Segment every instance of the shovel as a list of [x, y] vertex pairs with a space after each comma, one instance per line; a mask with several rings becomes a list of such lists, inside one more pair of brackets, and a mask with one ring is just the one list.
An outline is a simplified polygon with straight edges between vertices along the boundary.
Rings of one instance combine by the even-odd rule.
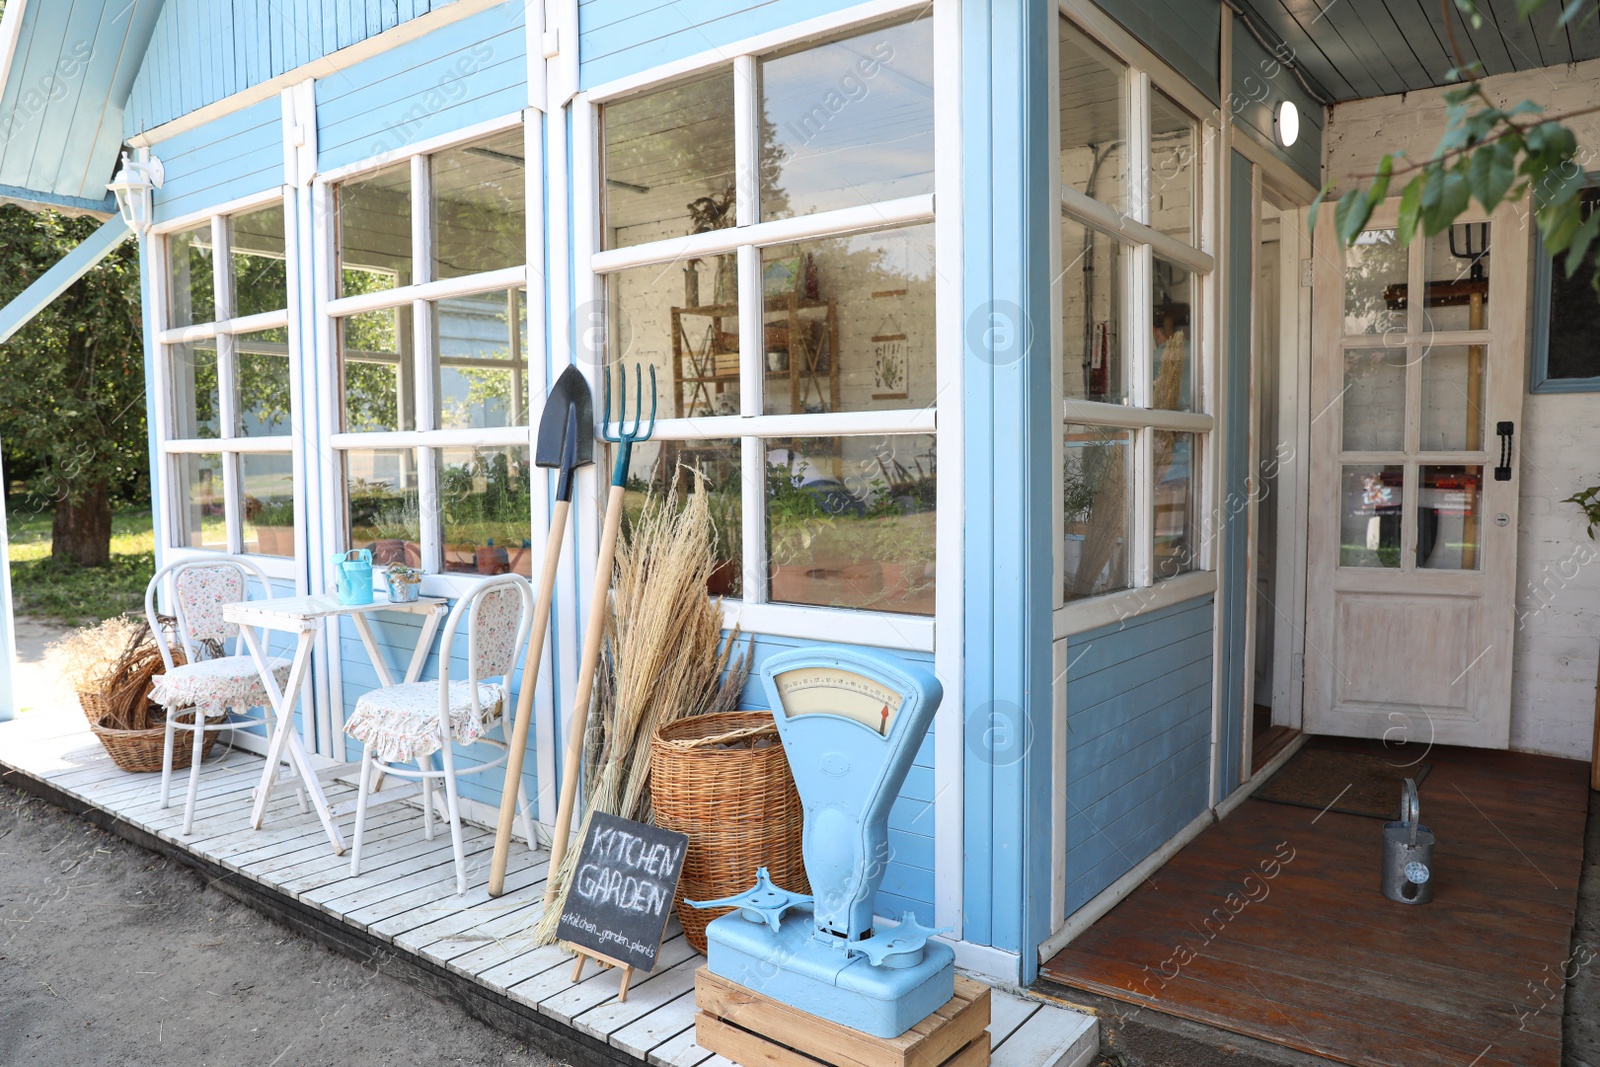
[[569, 366], [559, 377], [549, 395], [540, 418], [534, 460], [539, 467], [560, 469], [547, 537], [544, 561], [512, 735], [508, 740], [507, 763], [488, 888], [491, 898], [503, 894], [509, 848], [517, 806], [517, 783], [522, 771], [542, 650], [550, 617], [554, 583], [568, 521], [575, 468], [593, 463], [593, 422], [592, 395], [587, 382], [575, 367]]
[[644, 393], [640, 368], [635, 365], [635, 406], [631, 431], [627, 426], [628, 405], [625, 367], [619, 367], [619, 401], [617, 427], [611, 430], [611, 368], [605, 368], [604, 413], [601, 430], [607, 440], [618, 445], [608, 496], [575, 695], [569, 722], [559, 807], [551, 845], [545, 902], [546, 913], [552, 905], [557, 891], [557, 877], [566, 852], [571, 829], [588, 714], [603, 635], [617, 538], [621, 522], [626, 482], [634, 443], [652, 437], [656, 419], [656, 374], [654, 366], [649, 367], [651, 410], [648, 427], [641, 430]]

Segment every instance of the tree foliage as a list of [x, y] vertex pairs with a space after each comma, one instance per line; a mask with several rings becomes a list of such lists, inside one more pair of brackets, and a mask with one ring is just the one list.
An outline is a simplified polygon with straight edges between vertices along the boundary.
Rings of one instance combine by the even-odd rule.
[[[149, 484], [140, 288], [137, 246], [126, 241], [17, 333], [4, 347], [5, 374], [0, 375], [0, 441], [5, 442], [7, 473], [23, 492], [12, 504], [39, 510], [55, 508], [59, 525], [64, 514], [84, 530], [89, 545], [76, 547], [70, 535], [55, 551], [85, 562], [96, 562], [109, 551], [111, 501], [148, 501]], [[96, 230], [99, 220], [5, 205], [0, 211], [0, 303], [7, 303]]]
[[[1480, 64], [1463, 62], [1456, 46], [1450, 0], [1440, 0], [1449, 42], [1457, 63], [1449, 76], [1463, 82], [1445, 93], [1448, 126], [1428, 161], [1412, 161], [1402, 151], [1383, 154], [1374, 172], [1359, 176], [1341, 195], [1333, 211], [1338, 240], [1348, 247], [1362, 230], [1375, 207], [1387, 197], [1394, 182], [1403, 179], [1396, 228], [1400, 242], [1409, 243], [1419, 230], [1429, 237], [1444, 231], [1475, 201], [1487, 212], [1531, 193], [1531, 209], [1546, 250], [1553, 256], [1565, 253], [1564, 267], [1569, 277], [1600, 251], [1600, 212], [1585, 213], [1580, 195], [1586, 183], [1575, 134], [1565, 122], [1600, 109], [1598, 105], [1549, 116], [1538, 103], [1526, 100], [1506, 109], [1496, 104], [1482, 88]], [[1594, 0], [1562, 0], [1555, 30], [1596, 18]], [[1453, 0], [1455, 9], [1476, 28], [1484, 22], [1477, 0]], [[1526, 20], [1553, 0], [1517, 0], [1518, 16]], [[1314, 226], [1319, 205], [1333, 187], [1330, 182], [1313, 202], [1309, 222]], [[1600, 291], [1600, 272], [1595, 273], [1595, 285]]]

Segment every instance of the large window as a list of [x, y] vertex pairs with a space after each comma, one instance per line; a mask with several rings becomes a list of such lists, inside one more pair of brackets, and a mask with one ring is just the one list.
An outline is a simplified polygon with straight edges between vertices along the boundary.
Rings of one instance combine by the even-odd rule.
[[655, 369], [660, 418], [654, 439], [635, 450], [631, 500], [670, 490], [685, 467], [706, 477], [717, 525], [717, 592], [757, 602], [932, 615], [935, 600], [936, 402], [933, 25], [926, 16], [786, 51], [750, 57], [604, 103], [599, 113], [601, 248], [592, 258], [597, 294], [606, 310], [602, 344], [582, 354], [598, 361]]
[[375, 563], [407, 562], [435, 573], [531, 575], [532, 568], [527, 333], [525, 160], [523, 130], [519, 124], [496, 134], [349, 177], [332, 189], [337, 261], [336, 296], [328, 305], [336, 327], [337, 393], [334, 484], [342, 486], [343, 545], [371, 549]]
[[1060, 384], [1062, 392], [1062, 602], [1148, 586], [1202, 567], [1201, 491], [1213, 425], [1202, 358], [1204, 293], [1214, 262], [1200, 247], [1202, 147], [1200, 124], [1184, 107], [1152, 84], [1148, 73], [1131, 68], [1065, 19], [1059, 22], [1060, 163]]
[[[1596, 268], [1592, 259], [1568, 276], [1565, 253], [1552, 258], [1538, 243], [1534, 337], [1531, 354], [1532, 388], [1539, 392], [1600, 391], [1600, 300], [1597, 296]], [[1583, 190], [1581, 211], [1585, 220], [1600, 207], [1600, 187]]]
[[289, 275], [283, 202], [276, 199], [249, 210], [204, 219], [165, 236], [165, 297], [158, 337], [165, 416], [161, 445], [168, 470], [167, 529], [170, 547], [251, 553], [273, 557], [294, 557], [294, 469], [291, 430], [293, 416], [288, 310]]

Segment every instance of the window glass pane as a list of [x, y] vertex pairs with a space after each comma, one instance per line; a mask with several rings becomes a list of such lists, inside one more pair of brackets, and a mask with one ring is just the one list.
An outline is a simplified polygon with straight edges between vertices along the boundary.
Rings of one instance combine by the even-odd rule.
[[1402, 518], [1403, 467], [1399, 465], [1346, 465], [1341, 472], [1342, 489], [1340, 523], [1340, 567], [1399, 568]]
[[224, 501], [224, 479], [221, 455], [216, 453], [183, 454], [172, 457], [176, 472], [179, 518], [177, 537], [178, 546], [223, 551], [228, 551]]
[[375, 565], [403, 562], [412, 566], [421, 566], [420, 505], [418, 489], [417, 458], [415, 449], [351, 449], [344, 453], [346, 488], [346, 513], [350, 548], [371, 548]]
[[1151, 225], [1162, 232], [1191, 245], [1197, 245], [1196, 207], [1199, 202], [1195, 190], [1199, 169], [1197, 155], [1198, 140], [1196, 120], [1158, 90], [1152, 90], [1150, 98], [1151, 134], [1148, 195]]
[[436, 350], [439, 355], [436, 424], [440, 429], [526, 425], [528, 408], [526, 340], [526, 292], [512, 289], [449, 299], [435, 303]]
[[435, 279], [452, 278], [524, 264], [526, 257], [525, 149], [521, 127], [473, 144], [450, 149], [429, 157], [432, 183], [433, 275]]
[[262, 209], [233, 217], [228, 220], [230, 232], [229, 243], [235, 316], [243, 316], [287, 309], [287, 285], [284, 206], [280, 201]]
[[243, 546], [245, 552], [288, 558], [295, 556], [294, 535], [295, 501], [292, 457], [288, 454], [266, 453], [242, 453], [239, 457], [243, 496], [241, 509]]
[[234, 343], [237, 370], [238, 406], [240, 421], [239, 434], [251, 437], [290, 434], [292, 414], [289, 353], [286, 329], [274, 329], [236, 336]]
[[936, 392], [934, 226], [922, 225], [898, 230], [786, 244], [763, 250], [765, 412], [789, 414], [927, 407], [935, 403]]
[[1343, 450], [1348, 451], [1396, 451], [1405, 449], [1404, 432], [1406, 396], [1406, 347], [1351, 348], [1345, 351], [1344, 391], [1342, 395], [1343, 417]]
[[[739, 414], [739, 328], [735, 255], [634, 268], [606, 276], [608, 318], [603, 332], [579, 330], [580, 357], [593, 363], [625, 361], [630, 373], [628, 385], [630, 397], [634, 392], [633, 366], [642, 366], [644, 388], [648, 389], [649, 368], [655, 368], [659, 419]], [[596, 336], [603, 341], [603, 350], [591, 350]]]
[[1424, 465], [1419, 468], [1420, 483], [1416, 513], [1417, 525], [1417, 567], [1426, 569], [1475, 570], [1479, 568], [1479, 518], [1483, 468], [1479, 466], [1442, 466]]
[[410, 161], [403, 161], [367, 176], [340, 184], [336, 193], [339, 244], [340, 296], [345, 296], [391, 289], [412, 282], [411, 242]]
[[174, 328], [215, 321], [214, 263], [211, 226], [208, 221], [188, 229], [176, 232], [168, 237], [169, 277], [169, 326]]
[[414, 428], [414, 374], [411, 309], [407, 307], [362, 313], [340, 320], [341, 362], [345, 432], [385, 431]]
[[1487, 222], [1455, 224], [1428, 239], [1425, 246], [1426, 294], [1423, 329], [1435, 331], [1488, 329], [1487, 303], [1492, 245], [1491, 223]]
[[1059, 23], [1059, 64], [1061, 183], [1122, 211], [1126, 209], [1128, 122], [1127, 84], [1123, 65], [1062, 18]]
[[1486, 347], [1481, 345], [1467, 346], [1437, 346], [1426, 349], [1421, 360], [1420, 447], [1424, 450], [1477, 450], [1484, 446], [1483, 379]]
[[1123, 260], [1121, 243], [1068, 217], [1062, 217], [1062, 386], [1065, 397], [1113, 403], [1127, 403], [1125, 332], [1123, 328]]
[[[1551, 289], [1548, 319], [1547, 376], [1551, 379], [1577, 379], [1600, 378], [1600, 345], [1594, 342], [1600, 335], [1600, 301], [1595, 284], [1597, 269], [1592, 257], [1569, 278], [1566, 271], [1565, 253], [1554, 258], [1550, 265]], [[1600, 207], [1600, 189], [1587, 189], [1582, 194], [1582, 210], [1584, 218]]]
[[1196, 337], [1194, 315], [1196, 289], [1193, 275], [1185, 268], [1156, 256], [1153, 260], [1152, 357], [1152, 407], [1169, 410], [1196, 410], [1196, 360], [1191, 338]]
[[733, 74], [729, 66], [700, 77], [603, 107], [604, 179], [604, 221], [602, 237], [605, 248], [622, 247], [735, 225], [735, 188]]
[[1362, 231], [1351, 246], [1345, 250], [1344, 332], [1348, 335], [1377, 334], [1407, 330], [1405, 293], [1408, 274], [1407, 249], [1400, 244], [1394, 229]]
[[1070, 600], [1128, 588], [1132, 585], [1128, 546], [1132, 524], [1132, 430], [1071, 424], [1064, 426], [1063, 487], [1064, 540], [1063, 551], [1064, 596]]
[[[632, 451], [624, 501], [625, 512], [623, 520], [625, 527], [637, 519], [651, 495], [661, 498], [670, 491], [682, 502], [695, 484], [686, 467], [703, 475], [713, 529], [713, 570], [707, 584], [710, 596], [742, 597], [742, 506], [741, 489], [742, 453], [739, 439], [672, 442], [655, 440], [638, 443]], [[607, 470], [615, 455], [604, 457]]]
[[933, 435], [774, 439], [767, 444], [767, 506], [770, 597], [772, 601], [931, 615], [934, 609], [936, 492]]
[[216, 340], [208, 339], [199, 343], [167, 345], [173, 404], [171, 437], [175, 439], [216, 438], [221, 437], [221, 419]]
[[1197, 479], [1200, 459], [1198, 438], [1196, 434], [1152, 430], [1154, 493], [1154, 532], [1153, 577], [1158, 580], [1199, 569], [1200, 531], [1198, 517]]
[[531, 531], [530, 462], [528, 446], [440, 449], [440, 511], [445, 571], [491, 575], [513, 572], [529, 578], [534, 564]]
[[848, 39], [761, 62], [761, 216], [765, 220], [853, 206], [933, 191], [933, 33], [931, 16], [911, 22], [877, 29]]

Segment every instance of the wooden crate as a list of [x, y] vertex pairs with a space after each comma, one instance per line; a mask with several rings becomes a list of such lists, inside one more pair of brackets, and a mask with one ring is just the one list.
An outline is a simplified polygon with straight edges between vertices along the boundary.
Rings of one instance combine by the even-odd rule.
[[696, 973], [696, 1044], [747, 1067], [987, 1067], [989, 1060], [990, 989], [986, 986], [958, 974], [953, 999], [898, 1038], [879, 1038], [796, 1009], [700, 968]]

